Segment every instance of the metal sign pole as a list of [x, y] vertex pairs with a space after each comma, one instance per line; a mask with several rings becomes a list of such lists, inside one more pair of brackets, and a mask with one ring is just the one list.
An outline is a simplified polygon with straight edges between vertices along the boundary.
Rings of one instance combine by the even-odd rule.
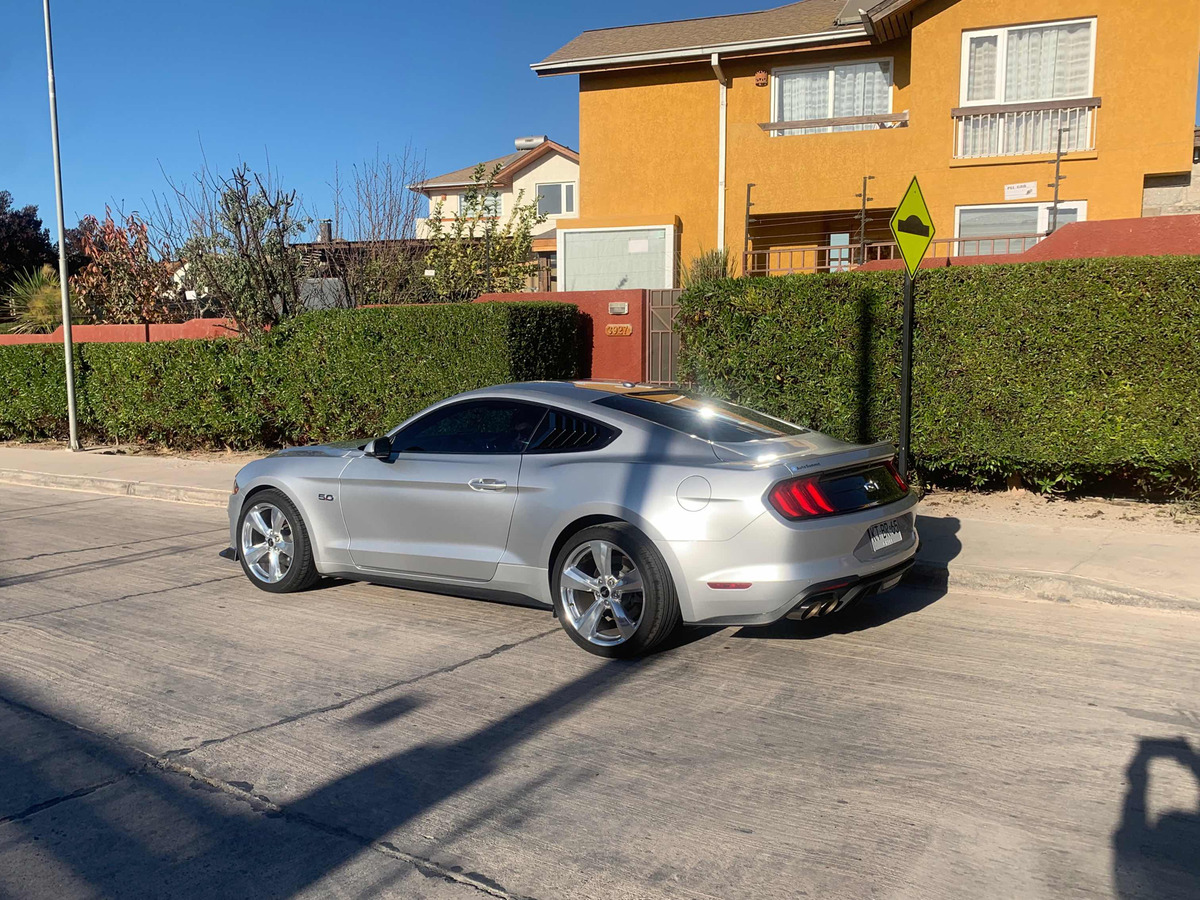
[[891, 230], [905, 263], [905, 275], [903, 295], [902, 376], [900, 404], [900, 426], [898, 470], [903, 478], [908, 479], [910, 456], [912, 353], [913, 331], [913, 289], [915, 275], [933, 240], [936, 230], [916, 177], [914, 177], [903, 199], [894, 212], [891, 222]]
[[43, 0], [48, 71], [48, 82], [52, 137], [59, 247], [59, 273], [61, 293], [62, 316], [69, 431], [69, 449], [75, 451], [80, 449], [78, 435], [73, 362], [73, 347], [65, 225], [58, 125], [49, 0]]
[[902, 477], [907, 481], [909, 461], [911, 406], [912, 347], [913, 333], [913, 277], [906, 270], [905, 275], [903, 295], [902, 376], [900, 405], [899, 470]]

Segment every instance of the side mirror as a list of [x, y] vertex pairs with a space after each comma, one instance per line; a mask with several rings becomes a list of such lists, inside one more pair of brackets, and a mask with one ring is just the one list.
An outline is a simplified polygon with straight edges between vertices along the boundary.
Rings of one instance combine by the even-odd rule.
[[374, 439], [366, 444], [363, 451], [365, 456], [387, 461], [390, 457], [392, 450], [392, 443], [391, 438], [385, 435]]

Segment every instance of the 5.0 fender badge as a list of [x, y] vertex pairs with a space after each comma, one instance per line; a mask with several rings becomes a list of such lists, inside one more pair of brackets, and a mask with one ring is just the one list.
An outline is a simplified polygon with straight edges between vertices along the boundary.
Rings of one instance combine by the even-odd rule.
[[319, 493], [318, 496], [318, 500], [323, 501], [332, 501], [336, 498], [331, 494]]

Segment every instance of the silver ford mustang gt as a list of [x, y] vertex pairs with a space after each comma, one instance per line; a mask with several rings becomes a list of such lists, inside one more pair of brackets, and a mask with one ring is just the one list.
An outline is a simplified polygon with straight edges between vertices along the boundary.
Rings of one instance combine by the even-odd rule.
[[918, 545], [914, 496], [893, 466], [891, 445], [851, 445], [749, 409], [672, 388], [585, 381], [512, 384], [468, 392], [436, 404], [370, 442], [285, 449], [239, 470], [228, 507], [233, 547], [248, 578], [263, 591], [304, 590], [324, 575], [475, 596], [519, 596], [550, 605], [567, 633], [581, 647], [604, 656], [645, 654], [682, 623], [754, 625], [827, 614], [896, 585], [913, 561]]

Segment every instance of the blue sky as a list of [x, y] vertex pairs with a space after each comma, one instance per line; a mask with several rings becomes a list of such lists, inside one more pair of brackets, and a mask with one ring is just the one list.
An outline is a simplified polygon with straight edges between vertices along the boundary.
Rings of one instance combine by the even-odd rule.
[[[164, 172], [183, 179], [202, 164], [201, 147], [213, 167], [228, 168], [241, 159], [261, 167], [267, 155], [287, 185], [297, 188], [313, 212], [327, 212], [333, 168], [413, 145], [434, 174], [508, 152], [517, 135], [545, 133], [574, 147], [578, 142], [577, 79], [571, 75], [539, 80], [527, 67], [588, 28], [745, 11], [773, 6], [772, 0], [607, 0], [603, 3], [499, 3], [494, 0], [377, 0], [290, 0], [212, 0], [203, 4], [138, 0], [52, 0], [68, 226], [85, 213], [102, 214], [105, 203], [140, 211], [165, 187]], [[12, 191], [16, 204], [36, 203], [53, 232], [53, 192], [41, 5], [31, 0], [4, 3], [0, 70], [0, 188]]]
[[[563, 2], [539, 4], [468, 0], [434, 2], [345, 0], [255, 0], [206, 2], [52, 0], [67, 225], [88, 213], [102, 214], [105, 203], [143, 211], [165, 186], [163, 171], [183, 179], [202, 165], [201, 147], [213, 167], [228, 168], [241, 159], [260, 167], [269, 153], [271, 166], [319, 212], [327, 211], [332, 172], [375, 154], [399, 151], [410, 141], [434, 174], [507, 153], [517, 135], [542, 134], [578, 147], [577, 77], [537, 78], [528, 67], [587, 28], [751, 10], [771, 5], [770, 0], [609, 0], [602, 4]], [[54, 201], [41, 3], [13, 0], [4, 4], [0, 69], [0, 188], [11, 191], [17, 204], [36, 203], [53, 233]]]

